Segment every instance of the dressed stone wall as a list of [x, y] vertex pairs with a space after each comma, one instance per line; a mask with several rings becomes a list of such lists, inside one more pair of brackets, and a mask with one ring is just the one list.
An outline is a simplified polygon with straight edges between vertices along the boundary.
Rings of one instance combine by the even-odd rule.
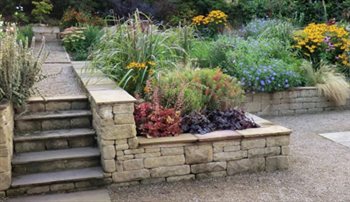
[[321, 95], [315, 87], [300, 87], [291, 90], [279, 92], [271, 93], [267, 93], [247, 94], [246, 97], [244, 107], [248, 112], [253, 113], [259, 115], [269, 115], [273, 116], [280, 115], [289, 115], [311, 113], [341, 109], [350, 109], [350, 100], [348, 100], [346, 105], [342, 106], [338, 106], [332, 101], [328, 99], [323, 95]]
[[173, 181], [232, 175], [244, 172], [271, 171], [288, 168], [289, 142], [291, 130], [274, 124], [257, 116], [249, 115], [262, 127], [238, 131], [218, 131], [204, 135], [184, 134], [174, 137], [154, 138], [150, 139], [136, 136], [136, 129], [133, 115], [135, 99], [123, 90], [117, 87], [114, 82], [104, 77], [98, 72], [92, 74], [84, 70], [83, 63], [73, 62], [75, 71], [88, 93], [93, 114], [93, 124], [97, 134], [98, 142], [101, 153], [101, 163], [105, 173], [105, 177], [111, 179], [110, 181], [119, 185], [126, 185], [142, 183], [154, 183], [164, 181]]
[[13, 141], [14, 119], [14, 114], [12, 105], [9, 103], [0, 103], [0, 196], [5, 194], [4, 190], [6, 190], [10, 187], [11, 183], [11, 161], [13, 153], [13, 146], [12, 139]]

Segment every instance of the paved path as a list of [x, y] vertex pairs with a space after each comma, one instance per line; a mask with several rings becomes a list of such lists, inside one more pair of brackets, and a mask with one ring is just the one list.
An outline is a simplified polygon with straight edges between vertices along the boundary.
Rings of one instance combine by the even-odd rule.
[[70, 193], [52, 194], [48, 195], [32, 196], [23, 197], [15, 198], [7, 200], [7, 202], [110, 202], [111, 200], [107, 190], [104, 189], [102, 190], [85, 191], [79, 192]]
[[337, 143], [345, 146], [349, 148], [350, 150], [350, 131], [345, 131], [347, 132], [342, 132], [328, 133], [324, 133], [320, 134], [320, 135], [333, 141]]
[[[65, 51], [59, 41], [53, 42], [47, 42], [45, 46], [47, 51], [50, 53], [43, 67], [43, 74], [48, 77], [34, 86], [35, 90], [34, 96], [40, 95], [46, 97], [68, 95], [79, 95], [84, 94], [84, 90], [80, 86], [73, 72], [71, 63], [66, 52]], [[37, 50], [40, 44], [36, 44]]]
[[209, 179], [196, 181], [172, 183], [165, 183], [149, 185], [139, 185], [128, 187], [109, 187], [113, 202], [126, 201], [219, 201], [238, 201], [263, 201], [270, 202], [274, 201], [293, 202], [304, 202], [313, 201], [317, 202], [342, 201], [350, 201], [350, 148], [343, 146], [318, 135], [321, 133], [350, 131], [350, 111], [337, 111], [325, 113], [306, 115], [267, 118], [275, 122], [293, 129], [294, 132], [291, 137], [290, 170], [270, 173], [265, 172], [253, 174], [244, 174], [225, 178]]

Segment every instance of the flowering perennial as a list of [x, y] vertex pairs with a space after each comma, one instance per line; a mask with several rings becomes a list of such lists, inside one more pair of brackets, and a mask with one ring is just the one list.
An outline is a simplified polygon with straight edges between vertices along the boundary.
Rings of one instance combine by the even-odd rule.
[[220, 10], [212, 10], [207, 16], [201, 15], [196, 16], [192, 18], [192, 24], [196, 25], [200, 25], [217, 24], [226, 24], [228, 18], [227, 14]]
[[305, 56], [313, 58], [318, 58], [325, 59], [333, 63], [340, 63], [346, 66], [350, 66], [349, 59], [350, 43], [349, 32], [344, 28], [335, 24], [330, 25], [323, 23], [319, 24], [311, 23], [302, 30], [296, 32], [294, 36], [295, 43], [294, 47], [300, 50]]

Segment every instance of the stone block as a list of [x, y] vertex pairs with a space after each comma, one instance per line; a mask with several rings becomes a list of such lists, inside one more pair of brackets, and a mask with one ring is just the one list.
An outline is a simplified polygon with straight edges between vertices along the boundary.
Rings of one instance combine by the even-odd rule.
[[268, 171], [283, 170], [288, 169], [289, 165], [289, 160], [288, 156], [274, 156], [272, 157], [266, 157], [266, 170]]
[[281, 149], [281, 154], [283, 155], [287, 155], [285, 156], [289, 155], [290, 151], [289, 146], [282, 146]]
[[199, 179], [211, 178], [216, 177], [223, 177], [227, 176], [227, 172], [225, 171], [219, 171], [215, 172], [211, 172], [203, 173], [196, 174], [196, 178]]
[[104, 160], [108, 160], [115, 159], [116, 153], [114, 145], [109, 145], [107, 146], [103, 146], [101, 152], [102, 157]]
[[238, 173], [247, 172], [252, 172], [263, 171], [265, 168], [265, 158], [252, 158], [248, 159], [244, 159], [233, 161], [229, 161], [227, 165], [227, 174], [229, 175], [233, 175]]
[[105, 140], [101, 139], [100, 141], [99, 139], [99, 143], [103, 146], [112, 145], [114, 145], [114, 141], [112, 140]]
[[167, 166], [181, 165], [185, 163], [185, 159], [184, 155], [177, 155], [173, 156], [165, 156], [157, 157], [145, 158], [144, 160], [144, 164], [145, 168], [154, 168], [158, 167]]
[[69, 145], [71, 148], [80, 147], [86, 147], [91, 146], [95, 144], [95, 140], [94, 137], [87, 137], [83, 138], [79, 137], [74, 137], [76, 138], [70, 138], [68, 139]]
[[42, 129], [41, 122], [39, 121], [16, 121], [16, 130], [19, 131], [38, 131]]
[[128, 140], [126, 139], [119, 139], [115, 140], [115, 142], [116, 145], [124, 144], [128, 144]]
[[116, 151], [121, 151], [125, 150], [129, 148], [129, 145], [127, 144], [117, 144], [115, 147]]
[[212, 145], [196, 145], [192, 146], [186, 146], [185, 149], [186, 164], [190, 164], [203, 163], [209, 162], [213, 160], [213, 150]]
[[258, 148], [265, 147], [266, 146], [266, 142], [265, 138], [261, 138], [257, 139], [246, 139], [242, 140], [242, 149], [247, 149]]
[[73, 110], [77, 110], [88, 109], [89, 107], [89, 103], [86, 101], [73, 101], [71, 104], [71, 109]]
[[4, 172], [0, 173], [0, 191], [6, 190], [10, 187], [11, 183], [11, 173], [9, 170], [8, 172]]
[[289, 144], [290, 137], [288, 136], [280, 136], [276, 137], [267, 137], [266, 140], [266, 144], [268, 147], [275, 146], [288, 146]]
[[226, 169], [227, 162], [211, 162], [211, 163], [207, 163], [191, 165], [191, 172], [194, 173], [214, 172], [218, 171], [222, 171]]
[[275, 156], [280, 154], [281, 152], [281, 151], [280, 147], [268, 147], [264, 148], [257, 148], [249, 149], [248, 152], [248, 158], [260, 157], [269, 156]]
[[137, 137], [132, 137], [134, 138], [129, 138], [128, 140], [128, 144], [131, 149], [136, 149], [138, 147], [139, 143]]
[[113, 115], [112, 106], [110, 105], [99, 105], [97, 111], [98, 109], [98, 114], [102, 119], [106, 119], [113, 120]]
[[195, 175], [191, 174], [189, 174], [190, 175], [176, 176], [168, 177], [167, 180], [167, 182], [173, 182], [180, 181], [193, 180], [195, 179]]
[[126, 155], [133, 154], [137, 154], [144, 153], [144, 148], [140, 148], [138, 149], [134, 149], [124, 150], [124, 154]]
[[117, 156], [117, 160], [123, 161], [128, 160], [134, 159], [134, 155], [125, 155], [123, 156]]
[[117, 124], [133, 124], [135, 123], [134, 116], [133, 114], [115, 114], [114, 119], [114, 123]]
[[72, 118], [71, 121], [71, 128], [87, 128], [91, 127], [91, 119], [88, 117], [81, 117], [77, 118]]
[[135, 154], [135, 158], [137, 159], [148, 158], [153, 157], [157, 157], [161, 156], [161, 153], [159, 152], [152, 152], [154, 153], [149, 153]]
[[133, 114], [134, 110], [134, 104], [132, 103], [126, 103], [124, 104], [114, 104], [113, 107], [113, 113], [116, 114], [122, 114], [126, 113]]
[[179, 166], [163, 167], [159, 167], [151, 169], [151, 173], [150, 171], [152, 177], [167, 177], [172, 176], [185, 175], [190, 173], [190, 166], [188, 165], [181, 165]]
[[160, 152], [161, 148], [159, 147], [148, 147], [150, 148], [145, 148], [145, 152], [148, 153]]
[[133, 159], [131, 160], [127, 160], [123, 162], [124, 168], [124, 170], [139, 170], [143, 168], [144, 168], [143, 159]]
[[129, 138], [136, 137], [136, 129], [134, 124], [125, 124], [121, 125], [115, 125], [112, 127], [105, 127], [101, 129], [101, 134], [100, 134], [102, 138], [108, 140], [125, 139]]
[[123, 162], [124, 161], [121, 161], [117, 160], [116, 163], [116, 171], [119, 172], [124, 171]]
[[42, 123], [42, 129], [45, 130], [68, 129], [70, 128], [70, 120], [68, 119], [58, 119], [56, 120], [43, 120]]
[[163, 156], [172, 155], [184, 154], [184, 148], [182, 147], [165, 147], [161, 148], [161, 153]]
[[52, 139], [54, 140], [46, 141], [45, 143], [47, 151], [48, 150], [60, 149], [64, 149], [69, 147], [68, 145], [68, 141], [65, 139]]
[[46, 111], [53, 111], [66, 110], [70, 110], [71, 108], [71, 103], [69, 102], [63, 101], [57, 102], [53, 101], [51, 102], [47, 102], [45, 106], [46, 106]]
[[239, 151], [241, 147], [240, 145], [237, 145], [233, 146], [224, 146], [223, 150], [224, 152], [235, 151]]
[[50, 190], [53, 191], [65, 191], [74, 190], [75, 186], [74, 187], [74, 183], [65, 183], [61, 184], [56, 184], [50, 185]]
[[30, 142], [19, 142], [14, 145], [15, 147], [15, 151], [19, 153], [23, 152], [38, 151], [44, 151], [45, 149], [45, 142], [41, 141], [34, 141]]
[[214, 153], [214, 161], [228, 161], [241, 159], [249, 157], [248, 156], [248, 155], [247, 151], [236, 151], [234, 152], [226, 152], [218, 153]]
[[45, 110], [45, 104], [43, 103], [29, 103], [31, 104], [27, 104], [27, 111], [32, 112], [44, 112]]
[[44, 186], [40, 186], [32, 187], [28, 188], [27, 193], [28, 194], [39, 194], [49, 192], [50, 188], [50, 186], [48, 185], [42, 185]]
[[233, 140], [229, 141], [224, 141], [214, 142], [213, 145], [214, 147], [223, 148], [226, 146], [236, 146], [240, 145], [241, 141], [240, 143], [240, 140]]
[[106, 172], [112, 173], [113, 172], [116, 170], [116, 165], [115, 160], [101, 160], [101, 163], [104, 170]]
[[142, 180], [150, 177], [150, 171], [146, 169], [141, 169], [143, 170], [135, 170], [129, 171], [117, 172], [113, 173], [112, 178], [114, 182], [125, 182], [137, 180]]

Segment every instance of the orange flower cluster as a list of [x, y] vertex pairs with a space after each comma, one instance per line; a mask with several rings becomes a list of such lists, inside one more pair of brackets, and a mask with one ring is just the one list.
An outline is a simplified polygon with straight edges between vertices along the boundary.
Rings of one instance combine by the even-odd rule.
[[201, 15], [196, 16], [192, 18], [192, 24], [196, 25], [200, 25], [217, 24], [226, 24], [228, 17], [223, 11], [219, 10], [212, 10], [207, 16]]

